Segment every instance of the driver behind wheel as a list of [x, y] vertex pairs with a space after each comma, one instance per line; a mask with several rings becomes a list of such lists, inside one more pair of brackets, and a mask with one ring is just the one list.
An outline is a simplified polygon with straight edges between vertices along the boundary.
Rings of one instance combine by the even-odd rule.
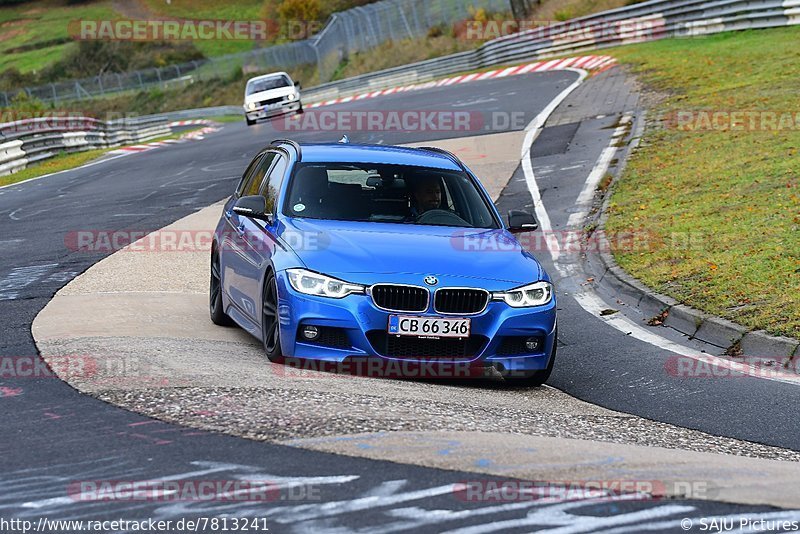
[[412, 202], [412, 215], [418, 216], [429, 210], [442, 209], [442, 189], [440, 179], [435, 176], [428, 175], [416, 177], [411, 184]]

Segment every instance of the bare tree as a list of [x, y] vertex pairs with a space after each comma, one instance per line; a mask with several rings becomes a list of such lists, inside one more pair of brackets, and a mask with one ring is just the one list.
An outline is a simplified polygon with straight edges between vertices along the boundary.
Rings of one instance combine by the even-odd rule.
[[518, 20], [526, 19], [530, 16], [534, 4], [537, 5], [540, 3], [540, 0], [510, 0], [510, 4], [513, 17]]

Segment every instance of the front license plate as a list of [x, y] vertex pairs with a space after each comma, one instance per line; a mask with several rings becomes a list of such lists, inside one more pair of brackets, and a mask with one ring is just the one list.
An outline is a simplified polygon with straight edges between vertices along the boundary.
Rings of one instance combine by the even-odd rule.
[[389, 315], [388, 333], [398, 335], [431, 338], [439, 338], [443, 337], [454, 338], [468, 337], [470, 334], [470, 324], [471, 320], [467, 318], [452, 318]]
[[283, 104], [279, 102], [277, 103], [268, 104], [266, 107], [267, 110], [274, 110], [280, 108], [282, 105]]

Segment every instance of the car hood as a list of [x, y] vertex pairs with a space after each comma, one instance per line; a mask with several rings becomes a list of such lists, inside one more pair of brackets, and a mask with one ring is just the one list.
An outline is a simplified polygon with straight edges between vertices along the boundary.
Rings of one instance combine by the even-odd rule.
[[295, 93], [295, 87], [290, 86], [288, 87], [283, 87], [250, 94], [245, 96], [245, 104], [252, 102], [259, 102], [270, 99], [282, 97]]
[[316, 220], [292, 218], [285, 221], [284, 238], [308, 269], [343, 278], [356, 283], [370, 284], [386, 280], [385, 274], [402, 275], [391, 279], [398, 282], [421, 281], [420, 276], [434, 275], [450, 284], [458, 283], [460, 279], [475, 279], [502, 282], [496, 289], [508, 288], [508, 284], [523, 284], [547, 278], [537, 260], [521, 247], [513, 235], [503, 229], [487, 230], [432, 226]]

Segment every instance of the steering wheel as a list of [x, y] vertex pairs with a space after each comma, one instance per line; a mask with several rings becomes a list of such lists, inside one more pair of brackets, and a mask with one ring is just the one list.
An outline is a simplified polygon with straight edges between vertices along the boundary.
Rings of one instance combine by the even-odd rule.
[[417, 218], [415, 222], [421, 224], [452, 226], [462, 226], [467, 227], [471, 226], [468, 222], [453, 212], [443, 209], [433, 209], [425, 212]]

